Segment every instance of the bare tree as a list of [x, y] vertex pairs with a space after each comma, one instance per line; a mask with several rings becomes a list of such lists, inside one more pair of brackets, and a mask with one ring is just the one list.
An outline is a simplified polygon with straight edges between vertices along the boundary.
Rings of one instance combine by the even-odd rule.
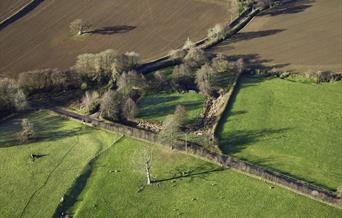
[[123, 108], [123, 112], [126, 118], [132, 119], [135, 118], [138, 113], [138, 107], [136, 103], [133, 99], [129, 97], [126, 101]]
[[132, 89], [136, 89], [139, 90], [144, 89], [147, 84], [146, 85], [146, 81], [143, 75], [138, 73], [135, 71], [132, 70], [127, 73], [125, 72], [122, 74], [121, 75], [117, 82], [118, 88], [119, 91], [125, 95], [123, 96], [128, 96]]
[[19, 87], [17, 83], [13, 80], [6, 78], [2, 79], [0, 79], [0, 112], [5, 113], [9, 113], [22, 110], [26, 108], [27, 104], [26, 97], [24, 93]]
[[246, 63], [244, 59], [243, 58], [239, 58], [236, 62], [235, 64], [235, 68], [237, 69], [239, 73], [241, 73], [245, 71], [247, 66], [246, 67]]
[[154, 78], [153, 83], [154, 88], [155, 88], [159, 90], [164, 90], [169, 87], [168, 80], [166, 76], [160, 71], [155, 71], [157, 72], [153, 73]]
[[170, 58], [174, 60], [183, 59], [185, 57], [186, 53], [186, 51], [182, 49], [175, 49], [177, 50], [172, 50], [169, 52]]
[[209, 40], [214, 41], [216, 41], [224, 39], [229, 30], [229, 26], [228, 26], [221, 24], [216, 24], [214, 27], [208, 30], [208, 36]]
[[174, 115], [176, 120], [178, 120], [180, 128], [181, 127], [185, 127], [183, 126], [187, 123], [188, 119], [187, 114], [185, 107], [181, 105], [177, 105], [175, 111]]
[[90, 24], [85, 21], [84, 21], [81, 19], [75, 19], [75, 20], [71, 22], [69, 27], [72, 34], [76, 34], [81, 35], [89, 31], [91, 26]]
[[189, 66], [185, 64], [180, 64], [182, 65], [175, 66], [171, 76], [172, 78], [173, 84], [177, 86], [175, 87], [182, 89], [186, 89], [192, 85], [193, 83], [193, 75], [192, 70]]
[[21, 143], [26, 143], [32, 138], [34, 133], [33, 124], [27, 119], [22, 119], [21, 125], [22, 129], [20, 133], [18, 134], [18, 138]]
[[81, 104], [85, 111], [89, 114], [89, 113], [93, 113], [97, 110], [100, 103], [100, 96], [98, 92], [96, 91], [86, 91], [85, 95], [83, 96]]
[[203, 65], [204, 64], [208, 62], [208, 59], [205, 53], [202, 49], [196, 47], [194, 48], [189, 49], [188, 53], [184, 58], [184, 62], [189, 66], [195, 68]]
[[106, 119], [114, 121], [118, 121], [121, 120], [122, 116], [121, 106], [122, 104], [122, 95], [118, 92], [112, 90], [108, 90], [103, 96], [101, 100], [100, 110], [101, 112], [101, 116]]
[[152, 178], [152, 151], [146, 148], [145, 148], [141, 150], [137, 150], [137, 151], [133, 153], [132, 158], [132, 164], [135, 170], [141, 173], [145, 174], [146, 178], [146, 185], [150, 185], [153, 183]]
[[191, 41], [189, 37], [188, 37], [184, 44], [182, 48], [183, 50], [186, 49], [190, 49], [195, 47], [195, 43]]
[[196, 79], [195, 81], [199, 90], [205, 95], [208, 96], [212, 96], [214, 89], [213, 84], [214, 78], [214, 74], [215, 74], [214, 70], [209, 64], [205, 64], [197, 71], [196, 75]]
[[128, 61], [127, 66], [128, 69], [132, 69], [138, 65], [140, 61], [140, 56], [137, 52], [133, 51], [129, 52], [126, 52], [125, 54], [127, 58]]

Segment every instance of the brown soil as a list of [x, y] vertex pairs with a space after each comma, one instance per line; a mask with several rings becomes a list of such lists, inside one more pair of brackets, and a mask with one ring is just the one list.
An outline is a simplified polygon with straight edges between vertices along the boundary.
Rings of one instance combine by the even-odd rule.
[[[140, 0], [138, 4], [136, 0], [103, 0], [99, 1], [83, 0], [46, 0], [24, 17], [4, 29], [0, 33], [0, 76], [16, 77], [19, 72], [44, 68], [67, 68], [73, 65], [78, 54], [96, 52], [111, 48], [122, 52], [131, 51], [136, 51], [141, 54], [144, 60], [153, 59], [165, 54], [171, 49], [181, 46], [188, 36], [194, 41], [201, 39], [206, 35], [207, 29], [215, 24], [226, 21], [230, 16], [225, 8], [221, 4], [192, 0]], [[104, 29], [98, 33], [80, 37], [71, 36], [69, 32], [69, 23], [78, 18], [89, 21], [95, 28]]]
[[241, 33], [236, 35], [233, 40], [224, 42], [213, 50], [215, 52], [221, 52], [234, 57], [243, 56], [249, 58], [259, 64], [265, 66], [269, 69], [274, 68], [281, 70], [304, 72], [311, 72], [321, 70], [328, 70], [342, 72], [342, 0], [298, 0], [294, 3], [288, 4], [282, 7], [270, 10], [256, 17]]
[[0, 21], [4, 20], [5, 19], [13, 14], [22, 7], [29, 2], [31, 1], [29, 0], [0, 0]]

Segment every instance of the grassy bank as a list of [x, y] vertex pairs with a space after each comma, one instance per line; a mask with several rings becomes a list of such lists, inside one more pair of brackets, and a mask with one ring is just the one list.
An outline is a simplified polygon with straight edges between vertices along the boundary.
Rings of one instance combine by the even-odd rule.
[[323, 185], [333, 189], [342, 184], [342, 160], [339, 156], [342, 152], [342, 140], [341, 136], [342, 130], [342, 82], [317, 84], [296, 82], [278, 79], [264, 79], [243, 77], [233, 103], [228, 110], [218, 132], [220, 139], [221, 148], [224, 152], [256, 163], [265, 166], [276, 169], [311, 182]]

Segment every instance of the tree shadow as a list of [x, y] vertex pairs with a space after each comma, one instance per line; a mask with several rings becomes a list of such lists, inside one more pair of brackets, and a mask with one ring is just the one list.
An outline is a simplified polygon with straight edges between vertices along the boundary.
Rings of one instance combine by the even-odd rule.
[[108, 35], [120, 33], [126, 33], [136, 28], [135, 26], [123, 25], [120, 25], [116, 26], [110, 26], [102, 27], [88, 32], [92, 34], [97, 34]]
[[269, 36], [285, 31], [287, 29], [272, 29], [268, 30], [260, 31], [242, 32], [236, 33], [235, 35], [228, 39], [222, 42], [221, 42], [219, 46], [227, 46], [227, 45], [241, 41], [252, 40], [252, 39], [264, 37]]
[[283, 1], [284, 3], [277, 7], [272, 8], [260, 13], [258, 16], [275, 16], [287, 14], [294, 14], [302, 12], [311, 7], [313, 2], [314, 4], [315, 0], [295, 0], [293, 1], [287, 2]]
[[226, 169], [222, 167], [219, 167], [213, 166], [206, 164], [195, 167], [191, 168], [190, 168], [186, 165], [184, 165], [177, 167], [169, 173], [173, 175], [172, 176], [165, 178], [161, 179], [157, 179], [153, 182], [159, 183], [173, 180], [172, 181], [188, 178], [190, 179], [189, 182], [195, 181], [193, 180], [196, 179], [206, 179], [206, 177], [213, 173], [223, 171]]
[[32, 112], [34, 114], [22, 114], [15, 117], [0, 124], [0, 149], [8, 147], [24, 145], [17, 140], [17, 135], [21, 129], [21, 120], [28, 117], [33, 124], [35, 133], [33, 138], [27, 143], [25, 145], [33, 143], [40, 142], [46, 142], [53, 141], [64, 138], [72, 137], [76, 135], [80, 135], [87, 134], [90, 130], [83, 127], [79, 127], [68, 130], [61, 129], [66, 125], [67, 120], [57, 116], [47, 116], [44, 114]]

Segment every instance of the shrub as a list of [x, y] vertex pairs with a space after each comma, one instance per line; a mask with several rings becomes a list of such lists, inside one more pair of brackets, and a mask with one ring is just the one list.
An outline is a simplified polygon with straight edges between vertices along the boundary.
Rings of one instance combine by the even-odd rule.
[[24, 93], [19, 87], [17, 83], [13, 80], [6, 78], [2, 79], [0, 79], [0, 113], [1, 113], [0, 117], [2, 117], [13, 112], [18, 111], [25, 109], [27, 105], [26, 98], [26, 97]]
[[193, 68], [199, 67], [208, 62], [208, 59], [205, 53], [202, 49], [198, 48], [191, 48], [188, 53], [184, 58], [184, 62], [189, 66]]
[[20, 133], [18, 135], [18, 140], [22, 143], [26, 143], [32, 138], [34, 133], [33, 124], [27, 119], [22, 119], [21, 125], [22, 129]]
[[100, 110], [101, 112], [101, 117], [113, 121], [120, 121], [122, 118], [122, 109], [121, 111], [122, 99], [123, 99], [122, 94], [116, 91], [110, 90], [103, 95], [103, 96], [101, 100]]

